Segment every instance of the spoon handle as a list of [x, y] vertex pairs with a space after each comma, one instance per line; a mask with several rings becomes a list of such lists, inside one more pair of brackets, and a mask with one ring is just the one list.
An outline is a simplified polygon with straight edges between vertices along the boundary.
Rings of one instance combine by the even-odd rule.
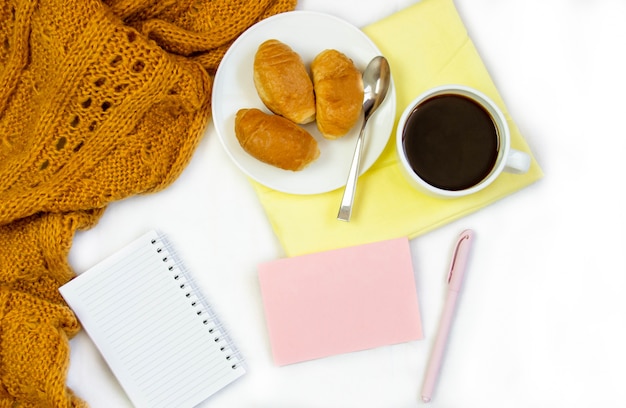
[[364, 119], [356, 142], [356, 146], [346, 184], [337, 218], [339, 220], [348, 222], [350, 219], [359, 173], [360, 165], [360, 161], [362, 154], [363, 147], [364, 131], [368, 119]]

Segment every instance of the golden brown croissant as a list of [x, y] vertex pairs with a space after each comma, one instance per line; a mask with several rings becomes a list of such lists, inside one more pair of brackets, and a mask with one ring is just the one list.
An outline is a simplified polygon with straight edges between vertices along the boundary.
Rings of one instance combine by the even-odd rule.
[[258, 94], [262, 101], [272, 112], [285, 117], [299, 124], [311, 123], [315, 118], [315, 98], [312, 81], [300, 56], [287, 45], [275, 39], [265, 41], [259, 46], [254, 58], [253, 71], [254, 83]]
[[345, 135], [355, 124], [359, 118], [362, 107], [364, 93], [361, 73], [355, 66], [353, 61], [339, 51], [330, 49], [322, 52], [316, 56], [311, 65], [314, 86], [316, 97], [316, 118], [319, 131], [326, 139], [335, 139]]
[[305, 130], [291, 121], [281, 116], [265, 113], [257, 109], [242, 109], [237, 112], [235, 122], [235, 134], [240, 144], [246, 152], [263, 162], [283, 169], [296, 171], [301, 170], [317, 158], [320, 153], [317, 141]]

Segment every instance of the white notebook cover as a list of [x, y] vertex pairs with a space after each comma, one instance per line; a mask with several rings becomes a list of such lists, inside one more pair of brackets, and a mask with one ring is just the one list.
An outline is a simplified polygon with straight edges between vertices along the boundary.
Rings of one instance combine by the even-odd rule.
[[62, 286], [60, 291], [103, 356], [131, 400], [136, 407], [162, 408], [178, 407], [182, 408], [195, 406], [244, 374], [246, 369], [236, 348], [209, 305], [201, 295], [166, 239], [155, 231], [151, 231]]

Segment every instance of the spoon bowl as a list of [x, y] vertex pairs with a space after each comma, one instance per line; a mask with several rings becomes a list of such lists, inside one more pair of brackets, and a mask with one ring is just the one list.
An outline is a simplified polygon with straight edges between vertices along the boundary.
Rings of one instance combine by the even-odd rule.
[[337, 219], [346, 222], [350, 220], [356, 188], [364, 142], [364, 131], [368, 121], [373, 114], [383, 102], [387, 94], [391, 80], [389, 62], [382, 56], [375, 56], [368, 64], [362, 76], [364, 88], [364, 97], [362, 106], [363, 116], [363, 122], [356, 143], [355, 150], [338, 214]]

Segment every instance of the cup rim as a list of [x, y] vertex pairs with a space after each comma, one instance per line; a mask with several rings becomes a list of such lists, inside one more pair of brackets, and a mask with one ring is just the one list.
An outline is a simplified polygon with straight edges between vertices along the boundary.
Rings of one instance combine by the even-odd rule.
[[[440, 197], [460, 197], [470, 195], [483, 189], [492, 183], [502, 172], [506, 164], [506, 159], [511, 148], [510, 143], [510, 130], [503, 112], [493, 100], [477, 89], [465, 85], [455, 84], [447, 84], [430, 88], [419, 95], [408, 104], [400, 117], [396, 131], [396, 152], [405, 174], [415, 183], [425, 191]], [[433, 97], [446, 94], [454, 94], [464, 96], [479, 104], [492, 116], [498, 131], [500, 147], [496, 164], [488, 175], [476, 185], [460, 190], [448, 190], [436, 187], [426, 182], [413, 171], [404, 153], [403, 138], [404, 128], [408, 117], [419, 104]]]

